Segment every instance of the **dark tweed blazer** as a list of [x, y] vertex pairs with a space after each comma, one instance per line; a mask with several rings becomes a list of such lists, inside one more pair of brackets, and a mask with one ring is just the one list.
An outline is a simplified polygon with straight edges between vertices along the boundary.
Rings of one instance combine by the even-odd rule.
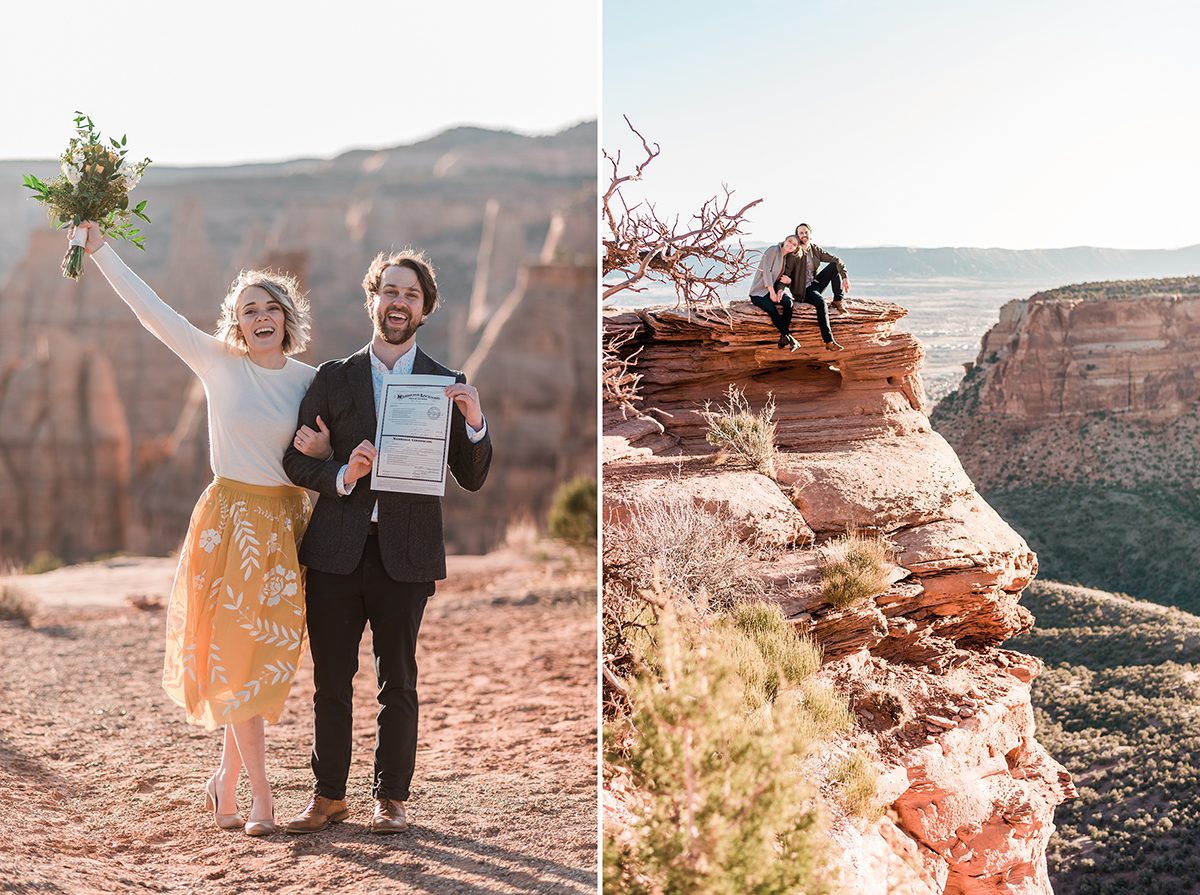
[[[378, 537], [385, 569], [392, 579], [403, 582], [427, 582], [446, 578], [441, 502], [438, 496], [371, 490], [370, 474], [358, 480], [348, 497], [338, 495], [335, 478], [355, 447], [363, 440], [374, 441], [376, 429], [375, 398], [367, 348], [349, 357], [321, 364], [301, 404], [297, 423], [315, 428], [318, 413], [331, 431], [333, 455], [328, 461], [310, 458], [289, 446], [282, 461], [284, 469], [292, 482], [321, 494], [299, 549], [300, 563], [328, 573], [349, 574], [356, 568], [366, 542], [373, 504], [379, 502]], [[469, 491], [478, 491], [486, 479], [492, 456], [490, 431], [475, 445], [467, 437], [465, 419], [458, 407], [453, 405], [447, 465], [458, 484]], [[448, 375], [463, 383], [466, 377], [433, 361], [418, 346], [412, 373]]]

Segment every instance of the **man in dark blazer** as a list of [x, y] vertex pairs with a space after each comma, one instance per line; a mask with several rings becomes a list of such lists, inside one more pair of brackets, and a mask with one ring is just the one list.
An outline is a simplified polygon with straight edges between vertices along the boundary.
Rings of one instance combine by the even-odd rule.
[[[307, 567], [306, 598], [308, 634], [314, 665], [314, 738], [311, 762], [315, 779], [314, 795], [307, 808], [284, 827], [290, 833], [314, 833], [349, 816], [345, 790], [351, 759], [353, 678], [357, 670], [359, 645], [365, 624], [370, 621], [379, 689], [371, 831], [385, 833], [406, 830], [405, 804], [414, 770], [418, 719], [416, 641], [426, 602], [446, 573], [440, 496], [372, 490], [371, 472], [377, 451], [373, 442], [383, 377], [390, 372], [454, 376], [456, 383], [445, 390], [453, 405], [447, 466], [461, 487], [478, 491], [487, 476], [492, 450], [477, 391], [465, 383], [465, 376], [433, 361], [416, 346], [416, 330], [439, 303], [434, 271], [422, 254], [409, 250], [378, 255], [364, 278], [365, 303], [375, 328], [372, 342], [351, 357], [321, 364], [300, 407], [297, 439], [282, 459], [285, 471], [296, 484], [321, 494], [300, 546], [299, 560]], [[305, 456], [297, 448], [317, 427], [330, 433], [332, 454], [326, 461]]]

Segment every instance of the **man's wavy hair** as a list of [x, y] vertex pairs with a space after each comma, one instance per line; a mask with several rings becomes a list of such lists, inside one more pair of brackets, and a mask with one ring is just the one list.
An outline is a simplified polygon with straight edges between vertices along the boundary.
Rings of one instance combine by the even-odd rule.
[[427, 316], [440, 306], [435, 271], [427, 256], [420, 250], [407, 247], [397, 252], [380, 252], [372, 262], [361, 283], [365, 294], [364, 305], [369, 309], [372, 296], [378, 292], [386, 269], [393, 266], [405, 267], [413, 270], [417, 277], [423, 298], [423, 315]]
[[310, 339], [311, 325], [310, 306], [295, 277], [280, 271], [268, 270], [242, 270], [232, 284], [222, 303], [215, 333], [232, 351], [244, 353], [249, 350], [237, 320], [238, 300], [245, 289], [255, 286], [262, 288], [278, 301], [284, 313], [284, 335], [282, 345], [283, 353], [288, 356], [304, 352]]

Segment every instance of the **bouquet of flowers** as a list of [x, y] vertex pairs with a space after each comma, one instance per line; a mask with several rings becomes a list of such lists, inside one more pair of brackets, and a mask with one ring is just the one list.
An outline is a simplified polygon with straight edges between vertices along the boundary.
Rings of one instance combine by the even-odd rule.
[[[132, 225], [134, 216], [149, 224], [150, 220], [144, 213], [145, 200], [130, 208], [129, 193], [139, 181], [151, 160], [147, 158], [137, 163], [126, 162], [126, 137], [110, 140], [111, 147], [104, 144], [91, 118], [77, 111], [74, 120], [76, 131], [61, 159], [62, 175], [47, 184], [32, 174], [23, 176], [24, 186], [34, 191], [34, 199], [47, 207], [49, 217], [59, 229], [89, 220], [97, 221], [104, 235], [131, 242], [144, 251], [142, 232]], [[87, 232], [79, 230], [73, 238], [62, 265], [63, 276], [78, 280], [83, 270], [83, 242]]]

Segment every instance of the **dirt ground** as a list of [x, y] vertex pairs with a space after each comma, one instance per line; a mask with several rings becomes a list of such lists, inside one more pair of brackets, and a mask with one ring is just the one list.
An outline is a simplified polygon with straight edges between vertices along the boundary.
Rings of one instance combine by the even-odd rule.
[[[419, 640], [421, 734], [407, 834], [379, 837], [368, 832], [375, 704], [369, 633], [365, 636], [355, 694], [355, 744], [349, 787], [352, 818], [317, 835], [296, 837], [281, 833], [259, 839], [217, 829], [203, 808], [201, 786], [218, 762], [221, 734], [190, 726], [160, 688], [164, 619], [161, 609], [135, 609], [128, 597], [167, 597], [173, 566], [163, 559], [124, 558], [20, 579], [42, 604], [31, 629], [0, 622], [0, 893], [265, 892], [581, 893], [597, 891], [596, 595], [594, 558], [532, 542], [483, 557], [450, 557], [449, 577], [429, 604]], [[279, 724], [268, 728], [268, 757], [280, 819], [304, 808], [310, 795], [311, 665], [307, 655]], [[243, 774], [238, 803], [247, 809], [250, 792]]]

